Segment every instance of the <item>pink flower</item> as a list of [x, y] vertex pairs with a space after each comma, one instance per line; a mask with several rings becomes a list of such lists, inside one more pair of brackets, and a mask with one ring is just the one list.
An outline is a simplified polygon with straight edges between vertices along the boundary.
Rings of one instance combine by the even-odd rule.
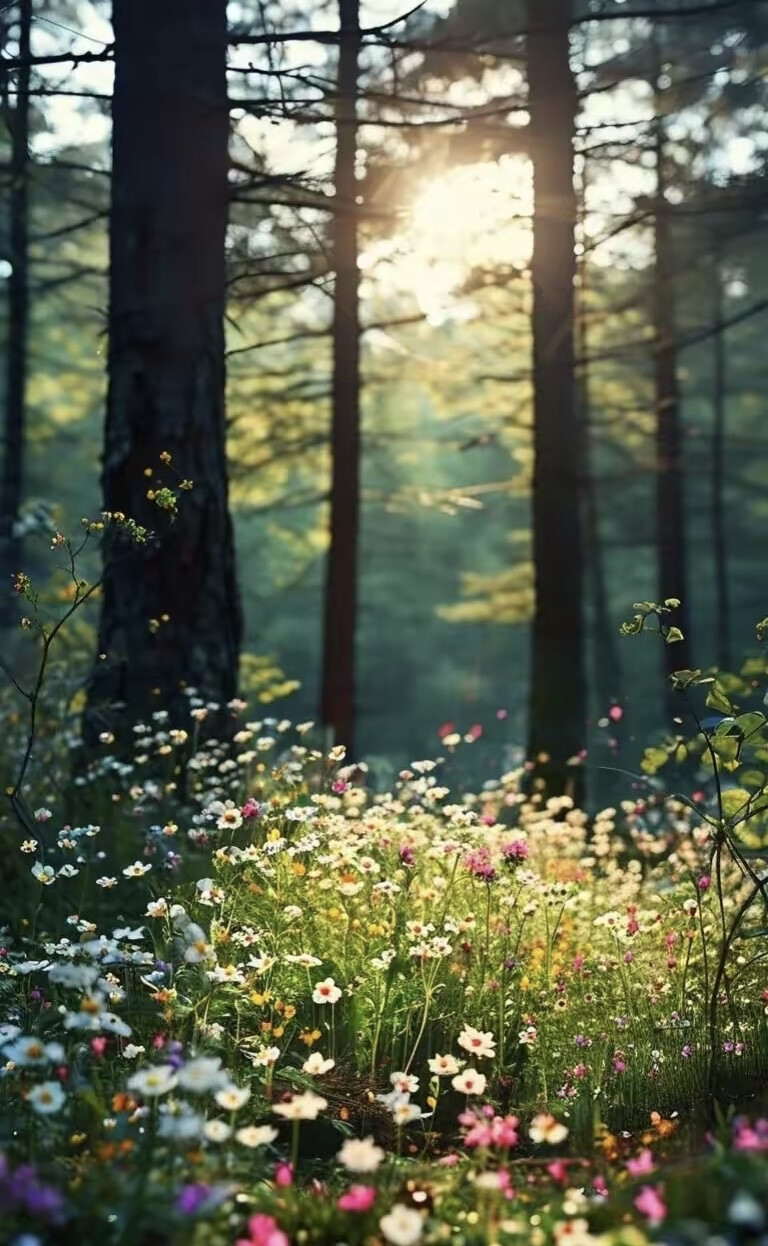
[[641, 1176], [649, 1173], [655, 1168], [655, 1163], [651, 1151], [646, 1148], [641, 1151], [637, 1157], [632, 1158], [627, 1161], [625, 1166], [628, 1172], [633, 1176]]
[[96, 1036], [91, 1039], [90, 1042], [91, 1049], [94, 1055], [98, 1058], [104, 1055], [107, 1045], [107, 1038], [103, 1036]]
[[634, 1200], [634, 1205], [641, 1214], [646, 1217], [651, 1225], [658, 1225], [665, 1219], [667, 1212], [667, 1207], [657, 1188], [647, 1185], [642, 1187], [640, 1191]]
[[376, 1188], [362, 1185], [354, 1185], [337, 1200], [337, 1206], [342, 1210], [356, 1212], [364, 1212], [370, 1209], [376, 1198]]
[[255, 799], [251, 796], [240, 809], [241, 817], [245, 820], [259, 817], [261, 812], [261, 807]]
[[290, 1188], [293, 1184], [293, 1168], [291, 1164], [286, 1162], [280, 1162], [275, 1166], [274, 1181], [276, 1186], [282, 1188]]
[[697, 884], [699, 890], [704, 891], [708, 889], [711, 885], [711, 878], [708, 874], [704, 874], [699, 877]]
[[567, 1184], [568, 1176], [567, 1165], [563, 1160], [559, 1159], [547, 1164], [547, 1173], [557, 1182], [564, 1185]]
[[256, 1214], [249, 1219], [248, 1226], [250, 1237], [246, 1239], [238, 1239], [235, 1246], [290, 1246], [289, 1240], [285, 1233], [278, 1227], [277, 1223], [273, 1217], [265, 1214]]

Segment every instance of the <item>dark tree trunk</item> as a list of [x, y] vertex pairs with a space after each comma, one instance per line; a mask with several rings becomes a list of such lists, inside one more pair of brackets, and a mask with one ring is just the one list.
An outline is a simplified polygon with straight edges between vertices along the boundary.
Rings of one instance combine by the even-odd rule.
[[[225, 247], [228, 189], [227, 30], [225, 0], [114, 0], [116, 60], [113, 118], [113, 169], [111, 214], [109, 387], [103, 465], [104, 508], [122, 512], [159, 533], [147, 549], [115, 536], [107, 540], [99, 644], [100, 655], [91, 680], [86, 727], [91, 734], [105, 725], [128, 725], [159, 707], [178, 717], [184, 709], [183, 685], [196, 687], [202, 697], [222, 704], [235, 695], [240, 627], [232, 528], [229, 514], [225, 449], [224, 367]], [[171, 523], [146, 496], [156, 476], [173, 485], [182, 477], [193, 481], [193, 491], [180, 493], [178, 517]], [[171, 468], [161, 466], [164, 452], [172, 456]]]
[[29, 305], [29, 139], [30, 43], [33, 0], [19, 0], [19, 67], [16, 78], [15, 107], [7, 111], [11, 142], [10, 162], [9, 225], [8, 259], [12, 267], [8, 282], [8, 305], [3, 465], [0, 480], [0, 626], [7, 626], [17, 619], [10, 579], [20, 568], [21, 541], [14, 534], [14, 526], [19, 514], [23, 493], [24, 457], [24, 428], [27, 364]]
[[360, 490], [360, 355], [358, 221], [356, 206], [358, 183], [356, 175], [358, 74], [361, 38], [359, 0], [339, 0], [340, 40], [336, 103], [335, 210], [331, 224], [333, 264], [335, 271], [331, 452], [330, 533], [325, 595], [321, 718], [335, 741], [353, 750], [356, 700], [355, 638], [357, 617]]
[[533, 548], [536, 600], [532, 640], [532, 681], [530, 703], [529, 752], [550, 792], [572, 791], [579, 798], [581, 769], [568, 767], [568, 760], [582, 749], [585, 737], [586, 701], [583, 643], [583, 567], [581, 499], [583, 441], [574, 385], [574, 344], [577, 202], [574, 184], [574, 139], [578, 97], [569, 55], [570, 0], [528, 0], [528, 71], [531, 120], [530, 133], [534, 171], [533, 326], [534, 427], [533, 434]]
[[[675, 292], [673, 276], [674, 264], [667, 185], [665, 125], [657, 92], [656, 151], [657, 181], [655, 221], [655, 264], [653, 278], [654, 366], [656, 429], [656, 514], [658, 557], [658, 593], [661, 603], [674, 597], [683, 603], [674, 616], [674, 624], [682, 630], [685, 640], [664, 647], [664, 675], [690, 665], [690, 640], [688, 619], [683, 454], [677, 365]], [[668, 714], [676, 714], [679, 708], [672, 685], [667, 682], [665, 705]]]
[[730, 661], [730, 601], [724, 475], [725, 431], [727, 399], [726, 331], [724, 327], [723, 272], [720, 244], [716, 234], [713, 238], [713, 317], [715, 332], [713, 344], [713, 425], [711, 451], [711, 516], [715, 587], [716, 646], [717, 663], [721, 670], [728, 670]]
[[592, 664], [595, 695], [601, 715], [605, 714], [613, 698], [618, 694], [621, 680], [621, 667], [618, 650], [618, 627], [611, 621], [598, 497], [594, 476], [589, 359], [589, 340], [586, 297], [587, 293], [588, 267], [585, 259], [580, 266], [578, 355], [581, 360], [578, 377], [579, 412], [583, 433], [583, 510], [585, 567], [590, 591], [590, 612], [592, 619]]

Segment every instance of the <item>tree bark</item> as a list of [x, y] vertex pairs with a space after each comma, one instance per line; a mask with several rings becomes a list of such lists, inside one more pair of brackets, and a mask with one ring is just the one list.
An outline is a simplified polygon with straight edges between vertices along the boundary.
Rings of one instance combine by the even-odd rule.
[[[654, 371], [656, 426], [656, 512], [658, 563], [658, 593], [661, 604], [671, 598], [680, 599], [681, 605], [673, 617], [674, 624], [682, 630], [685, 640], [664, 647], [663, 666], [665, 676], [690, 665], [689, 609], [686, 600], [687, 580], [683, 457], [676, 341], [676, 306], [673, 274], [674, 264], [667, 185], [665, 125], [657, 90], [656, 107], [656, 209], [654, 218], [655, 260], [653, 277]], [[667, 679], [665, 701], [666, 714], [674, 716], [679, 710], [673, 687]]]
[[361, 41], [359, 0], [339, 0], [340, 36], [336, 99], [335, 211], [331, 223], [333, 264], [335, 270], [331, 451], [330, 536], [325, 589], [321, 719], [335, 742], [353, 751], [356, 701], [356, 642], [360, 500], [360, 383], [359, 245], [357, 204], [358, 184], [356, 175], [358, 74]]
[[20, 569], [21, 541], [14, 533], [23, 495], [24, 463], [24, 433], [27, 371], [29, 309], [29, 119], [32, 0], [19, 0], [19, 67], [17, 71], [14, 109], [7, 112], [10, 135], [9, 249], [8, 258], [12, 268], [8, 281], [8, 322], [6, 352], [6, 385], [3, 468], [0, 478], [0, 626], [9, 626], [18, 618], [11, 587], [11, 577]]
[[[183, 689], [193, 685], [202, 697], [221, 705], [236, 694], [240, 617], [225, 457], [225, 371], [224, 367], [225, 253], [228, 189], [227, 29], [225, 0], [114, 0], [115, 82], [113, 109], [113, 168], [110, 234], [109, 381], [102, 478], [105, 509], [123, 513], [159, 533], [146, 548], [115, 534], [107, 537], [98, 654], [89, 690], [86, 735], [117, 725], [126, 728], [155, 709], [169, 710], [172, 720], [188, 715]], [[146, 495], [157, 477], [174, 486], [181, 478], [193, 481], [193, 491], [180, 494], [178, 516], [169, 523]], [[171, 454], [171, 467], [162, 467], [163, 454]]]
[[583, 443], [574, 384], [574, 345], [577, 201], [574, 183], [574, 139], [578, 99], [570, 58], [569, 31], [572, 18], [570, 0], [528, 0], [528, 64], [531, 148], [534, 172], [533, 287], [533, 372], [534, 398], [532, 523], [536, 602], [532, 633], [532, 680], [530, 696], [529, 755], [550, 793], [572, 791], [577, 800], [581, 793], [581, 769], [567, 764], [583, 748], [586, 724], [586, 682], [584, 666], [582, 504]]
[[711, 515], [715, 586], [716, 652], [718, 668], [728, 671], [730, 662], [730, 594], [728, 570], [728, 550], [725, 496], [724, 462], [727, 397], [727, 366], [725, 317], [723, 291], [723, 268], [720, 242], [716, 233], [713, 237], [713, 327], [715, 331], [713, 345], [713, 424], [711, 450]]

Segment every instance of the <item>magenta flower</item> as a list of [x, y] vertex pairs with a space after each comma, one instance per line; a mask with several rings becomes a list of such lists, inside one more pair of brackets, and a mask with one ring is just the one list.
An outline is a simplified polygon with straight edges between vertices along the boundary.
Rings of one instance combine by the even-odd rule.
[[633, 1176], [639, 1176], [646, 1175], [654, 1169], [655, 1163], [651, 1151], [646, 1148], [641, 1151], [638, 1156], [628, 1160], [625, 1165], [628, 1172]]
[[657, 1225], [662, 1223], [667, 1214], [667, 1208], [663, 1198], [656, 1187], [646, 1185], [642, 1187], [640, 1191], [634, 1200], [634, 1205], [641, 1214], [647, 1218], [650, 1225]]
[[354, 1212], [364, 1212], [370, 1209], [376, 1198], [376, 1188], [362, 1185], [354, 1185], [340, 1197], [337, 1202], [338, 1209]]
[[235, 1246], [290, 1246], [289, 1240], [285, 1233], [280, 1229], [273, 1217], [265, 1214], [256, 1214], [249, 1219], [248, 1224], [249, 1237], [238, 1239]]

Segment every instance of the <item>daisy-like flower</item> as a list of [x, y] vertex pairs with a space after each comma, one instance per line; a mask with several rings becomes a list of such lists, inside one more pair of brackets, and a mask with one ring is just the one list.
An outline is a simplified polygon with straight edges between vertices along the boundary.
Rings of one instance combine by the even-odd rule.
[[270, 1047], [263, 1047], [250, 1056], [252, 1064], [257, 1067], [271, 1067], [276, 1063], [280, 1056], [280, 1048], [275, 1045]]
[[143, 863], [137, 860], [132, 864], [124, 868], [122, 872], [124, 876], [130, 878], [141, 877], [152, 869], [151, 863]]
[[390, 1076], [390, 1084], [399, 1092], [406, 1095], [417, 1092], [419, 1085], [419, 1080], [416, 1076], [403, 1072], [393, 1072]]
[[290, 1101], [273, 1105], [273, 1112], [285, 1119], [294, 1121], [309, 1120], [315, 1120], [319, 1114], [328, 1106], [327, 1100], [311, 1092], [311, 1090], [298, 1095], [294, 1095]]
[[55, 882], [56, 875], [54, 869], [50, 866], [45, 866], [40, 862], [36, 862], [31, 871], [34, 878], [43, 886], [50, 885]]
[[203, 1127], [203, 1136], [209, 1141], [216, 1143], [222, 1143], [226, 1141], [230, 1138], [232, 1133], [231, 1126], [227, 1123], [217, 1119], [206, 1121]]
[[416, 1246], [423, 1234], [423, 1220], [421, 1214], [413, 1208], [398, 1203], [394, 1205], [390, 1211], [379, 1219], [379, 1227], [386, 1240], [394, 1246]]
[[249, 1125], [238, 1129], [235, 1134], [235, 1140], [240, 1144], [250, 1149], [254, 1149], [274, 1142], [278, 1136], [278, 1131], [273, 1127], [268, 1125], [260, 1126]]
[[285, 963], [295, 964], [307, 969], [317, 967], [321, 965], [323, 961], [309, 953], [303, 953], [301, 954], [289, 954], [284, 957]]
[[38, 841], [32, 839], [28, 839], [23, 841], [19, 848], [22, 853], [32, 853], [36, 851], [38, 846]]
[[335, 1065], [335, 1060], [323, 1057], [320, 1052], [314, 1051], [303, 1063], [302, 1068], [305, 1073], [316, 1076], [321, 1076], [331, 1070]]
[[59, 1082], [48, 1081], [31, 1088], [26, 1097], [27, 1101], [35, 1112], [40, 1115], [51, 1115], [57, 1113], [62, 1107], [67, 1097]]
[[471, 1068], [466, 1068], [456, 1076], [454, 1076], [451, 1083], [452, 1087], [460, 1093], [467, 1095], [479, 1095], [485, 1092], [487, 1085], [487, 1081], [486, 1076]]
[[538, 1144], [558, 1145], [567, 1138], [569, 1131], [567, 1126], [548, 1113], [540, 1113], [534, 1117], [530, 1124], [528, 1133], [531, 1140]]
[[338, 1001], [342, 994], [341, 990], [335, 983], [333, 978], [329, 977], [315, 985], [312, 996], [313, 1002], [317, 1004], [334, 1004]]
[[214, 1098], [217, 1104], [222, 1108], [227, 1111], [233, 1112], [239, 1110], [250, 1099], [251, 1091], [246, 1087], [241, 1087], [231, 1084], [223, 1087], [215, 1092]]
[[491, 1058], [495, 1056], [495, 1041], [492, 1032], [482, 1032], [470, 1026], [465, 1026], [458, 1038], [458, 1045], [478, 1058]]
[[20, 1067], [34, 1067], [64, 1060], [64, 1049], [61, 1044], [57, 1042], [45, 1043], [39, 1038], [32, 1036], [20, 1036], [3, 1049], [3, 1057]]
[[96, 885], [104, 889], [110, 889], [116, 887], [118, 882], [117, 878], [113, 876], [100, 876], [96, 881]]
[[411, 1103], [404, 1098], [398, 1102], [394, 1103], [391, 1108], [392, 1116], [396, 1126], [402, 1127], [415, 1121], [422, 1119], [423, 1115], [421, 1108], [417, 1105]]
[[338, 1161], [349, 1171], [357, 1173], [370, 1173], [376, 1171], [386, 1156], [384, 1150], [375, 1143], [372, 1135], [362, 1139], [349, 1138], [345, 1141], [337, 1155]]
[[134, 1091], [143, 1098], [154, 1098], [169, 1092], [178, 1084], [179, 1078], [176, 1069], [170, 1065], [156, 1065], [136, 1072], [128, 1080], [126, 1084], [129, 1089]]
[[428, 1060], [428, 1066], [431, 1072], [437, 1076], [454, 1076], [460, 1072], [460, 1062], [451, 1054], [437, 1055]]
[[206, 1093], [210, 1091], [216, 1091], [230, 1084], [226, 1071], [221, 1068], [221, 1059], [217, 1057], [203, 1057], [192, 1058], [179, 1072], [178, 1079], [179, 1084], [183, 1089], [193, 1093]]
[[163, 918], [169, 915], [169, 907], [167, 901], [163, 898], [149, 902], [145, 911], [145, 916], [156, 919]]

